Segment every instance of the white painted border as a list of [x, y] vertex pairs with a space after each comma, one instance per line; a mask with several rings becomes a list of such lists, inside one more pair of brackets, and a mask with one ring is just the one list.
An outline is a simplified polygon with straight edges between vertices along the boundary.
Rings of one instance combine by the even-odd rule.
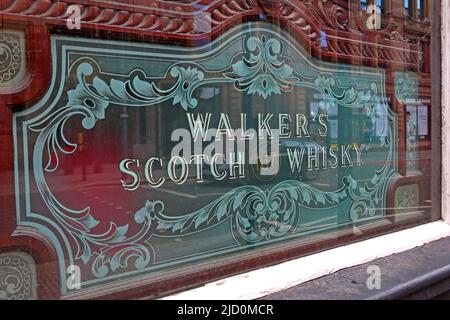
[[442, 23], [441, 27], [442, 47], [442, 213], [443, 221], [428, 224], [330, 250], [270, 267], [264, 268], [211, 283], [198, 288], [162, 298], [165, 300], [227, 300], [254, 299], [310, 281], [336, 272], [340, 270], [358, 265], [418, 247], [437, 240], [450, 236], [450, 162], [446, 157], [450, 152], [450, 140], [447, 134], [450, 130], [450, 93], [448, 89], [450, 82], [450, 1], [442, 0]]
[[437, 240], [450, 236], [450, 224], [440, 221], [405, 230], [398, 232], [330, 250], [270, 267], [246, 273], [208, 284], [198, 288], [162, 298], [165, 300], [239, 300], [256, 299], [278, 291], [286, 289], [336, 272], [346, 268], [362, 264], [397, 253], [412, 249]]
[[448, 133], [450, 129], [450, 92], [449, 88], [450, 80], [450, 1], [446, 0], [442, 0], [441, 34], [442, 48], [442, 91], [442, 160], [442, 215], [444, 220], [448, 223], [450, 223], [450, 162], [445, 155], [450, 155], [450, 142]]

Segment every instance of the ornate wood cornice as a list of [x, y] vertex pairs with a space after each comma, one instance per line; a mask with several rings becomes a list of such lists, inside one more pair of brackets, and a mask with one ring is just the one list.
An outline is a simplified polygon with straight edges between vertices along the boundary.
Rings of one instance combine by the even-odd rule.
[[262, 19], [271, 20], [295, 31], [296, 35], [303, 40], [315, 56], [333, 61], [337, 59], [358, 64], [362, 63], [375, 66], [386, 65], [397, 65], [418, 71], [423, 69], [422, 63], [424, 54], [423, 43], [428, 41], [429, 23], [416, 21], [406, 16], [401, 20], [395, 17], [387, 17], [386, 27], [380, 31], [370, 31], [365, 28], [364, 19], [368, 18], [363, 14], [350, 14], [359, 11], [351, 1], [337, 0], [229, 0], [145, 1], [141, 0], [103, 1], [71, 0], [65, 1], [43, 0], [5, 0], [0, 2], [0, 16], [3, 21], [25, 21], [40, 22], [64, 32], [69, 16], [68, 9], [70, 5], [77, 4], [81, 10], [81, 30], [97, 30], [129, 35], [134, 38], [144, 39], [150, 37], [162, 39], [177, 39], [184, 42], [194, 44], [214, 38], [225, 30], [242, 21]]

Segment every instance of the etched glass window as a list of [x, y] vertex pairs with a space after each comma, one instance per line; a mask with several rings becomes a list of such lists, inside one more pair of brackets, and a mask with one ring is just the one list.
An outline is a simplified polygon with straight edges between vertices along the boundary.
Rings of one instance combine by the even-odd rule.
[[[2, 101], [0, 148], [7, 151], [0, 161], [0, 216], [6, 227], [0, 234], [0, 252], [27, 251], [38, 266], [28, 268], [37, 275], [39, 298], [82, 297], [135, 297], [160, 295], [211, 280], [440, 219], [439, 188], [439, 82], [439, 44], [433, 34], [439, 24], [435, 1], [248, 1], [97, 1], [95, 6], [77, 0], [31, 5], [31, 1], [14, 1], [22, 6], [0, 5], [0, 16], [4, 22], [0, 31], [0, 93]], [[107, 284], [111, 291], [100, 291]]]

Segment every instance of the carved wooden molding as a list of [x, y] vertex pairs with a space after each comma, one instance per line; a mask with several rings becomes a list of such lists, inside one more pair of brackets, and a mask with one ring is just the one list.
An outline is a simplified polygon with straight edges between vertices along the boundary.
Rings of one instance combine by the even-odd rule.
[[36, 288], [37, 290], [36, 271], [35, 264], [32, 258], [26, 254], [18, 252], [12, 252], [0, 254], [0, 300], [32, 300], [37, 299]]
[[235, 24], [245, 20], [258, 19], [262, 16], [293, 29], [311, 48], [313, 55], [332, 60], [336, 58], [353, 63], [363, 63], [371, 65], [382, 65], [397, 64], [418, 71], [423, 69], [424, 51], [423, 45], [428, 43], [430, 26], [428, 21], [421, 22], [405, 15], [402, 20], [392, 16], [386, 17], [387, 21], [384, 29], [379, 31], [366, 30], [364, 21], [366, 17], [353, 2], [338, 0], [239, 0], [135, 1], [96, 1], [78, 0], [62, 1], [40, 0], [33, 1], [25, 0], [5, 0], [0, 3], [0, 17], [5, 20], [23, 20], [38, 21], [63, 30], [67, 28], [66, 23], [70, 15], [67, 10], [71, 4], [79, 5], [81, 12], [81, 30], [103, 30], [144, 37], [158, 37], [164, 39], [178, 39], [192, 43], [213, 38]]
[[24, 78], [26, 67], [26, 62], [25, 55], [26, 51], [25, 38], [25, 32], [4, 29], [0, 31], [0, 87], [12, 86]]

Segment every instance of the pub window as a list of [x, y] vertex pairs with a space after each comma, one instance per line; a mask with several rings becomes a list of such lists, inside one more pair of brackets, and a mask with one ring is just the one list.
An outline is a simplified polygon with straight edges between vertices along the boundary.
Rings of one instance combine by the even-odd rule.
[[392, 11], [392, 0], [361, 0], [360, 3], [361, 10], [363, 14], [363, 21], [369, 30], [380, 29], [384, 29], [387, 25], [388, 21], [387, 17], [391, 15]]
[[[430, 0], [404, 0], [403, 4], [406, 15], [419, 19], [429, 19], [430, 10]], [[361, 10], [365, 12], [368, 10], [369, 6], [374, 5], [379, 9], [382, 14], [392, 14], [392, 0], [361, 0]], [[398, 5], [399, 1], [394, 4]]]
[[430, 2], [429, 0], [405, 0], [405, 8], [408, 15], [415, 18], [420, 19], [425, 19], [429, 18]]
[[370, 5], [375, 5], [384, 13], [386, 9], [387, 5], [385, 4], [390, 1], [384, 0], [361, 0], [361, 9], [364, 11], [366, 11]]
[[[0, 2], [0, 151], [0, 275], [9, 274], [0, 281], [0, 296], [27, 298], [135, 298], [163, 296], [221, 278], [440, 219], [440, 158], [439, 45], [433, 32], [439, 29], [438, 1], [370, 0], [358, 1], [281, 1], [281, 6], [271, 1], [228, 0], [178, 1], [96, 1], [95, 6], [81, 0], [35, 2], [18, 0]], [[381, 15], [381, 28], [374, 26], [367, 9], [374, 4]], [[7, 283], [20, 274], [27, 284], [15, 291], [16, 283]]]
[[392, 4], [392, 0], [361, 0], [361, 10], [366, 12], [369, 7], [369, 6], [374, 5], [379, 9], [382, 14], [388, 14], [391, 12]]

